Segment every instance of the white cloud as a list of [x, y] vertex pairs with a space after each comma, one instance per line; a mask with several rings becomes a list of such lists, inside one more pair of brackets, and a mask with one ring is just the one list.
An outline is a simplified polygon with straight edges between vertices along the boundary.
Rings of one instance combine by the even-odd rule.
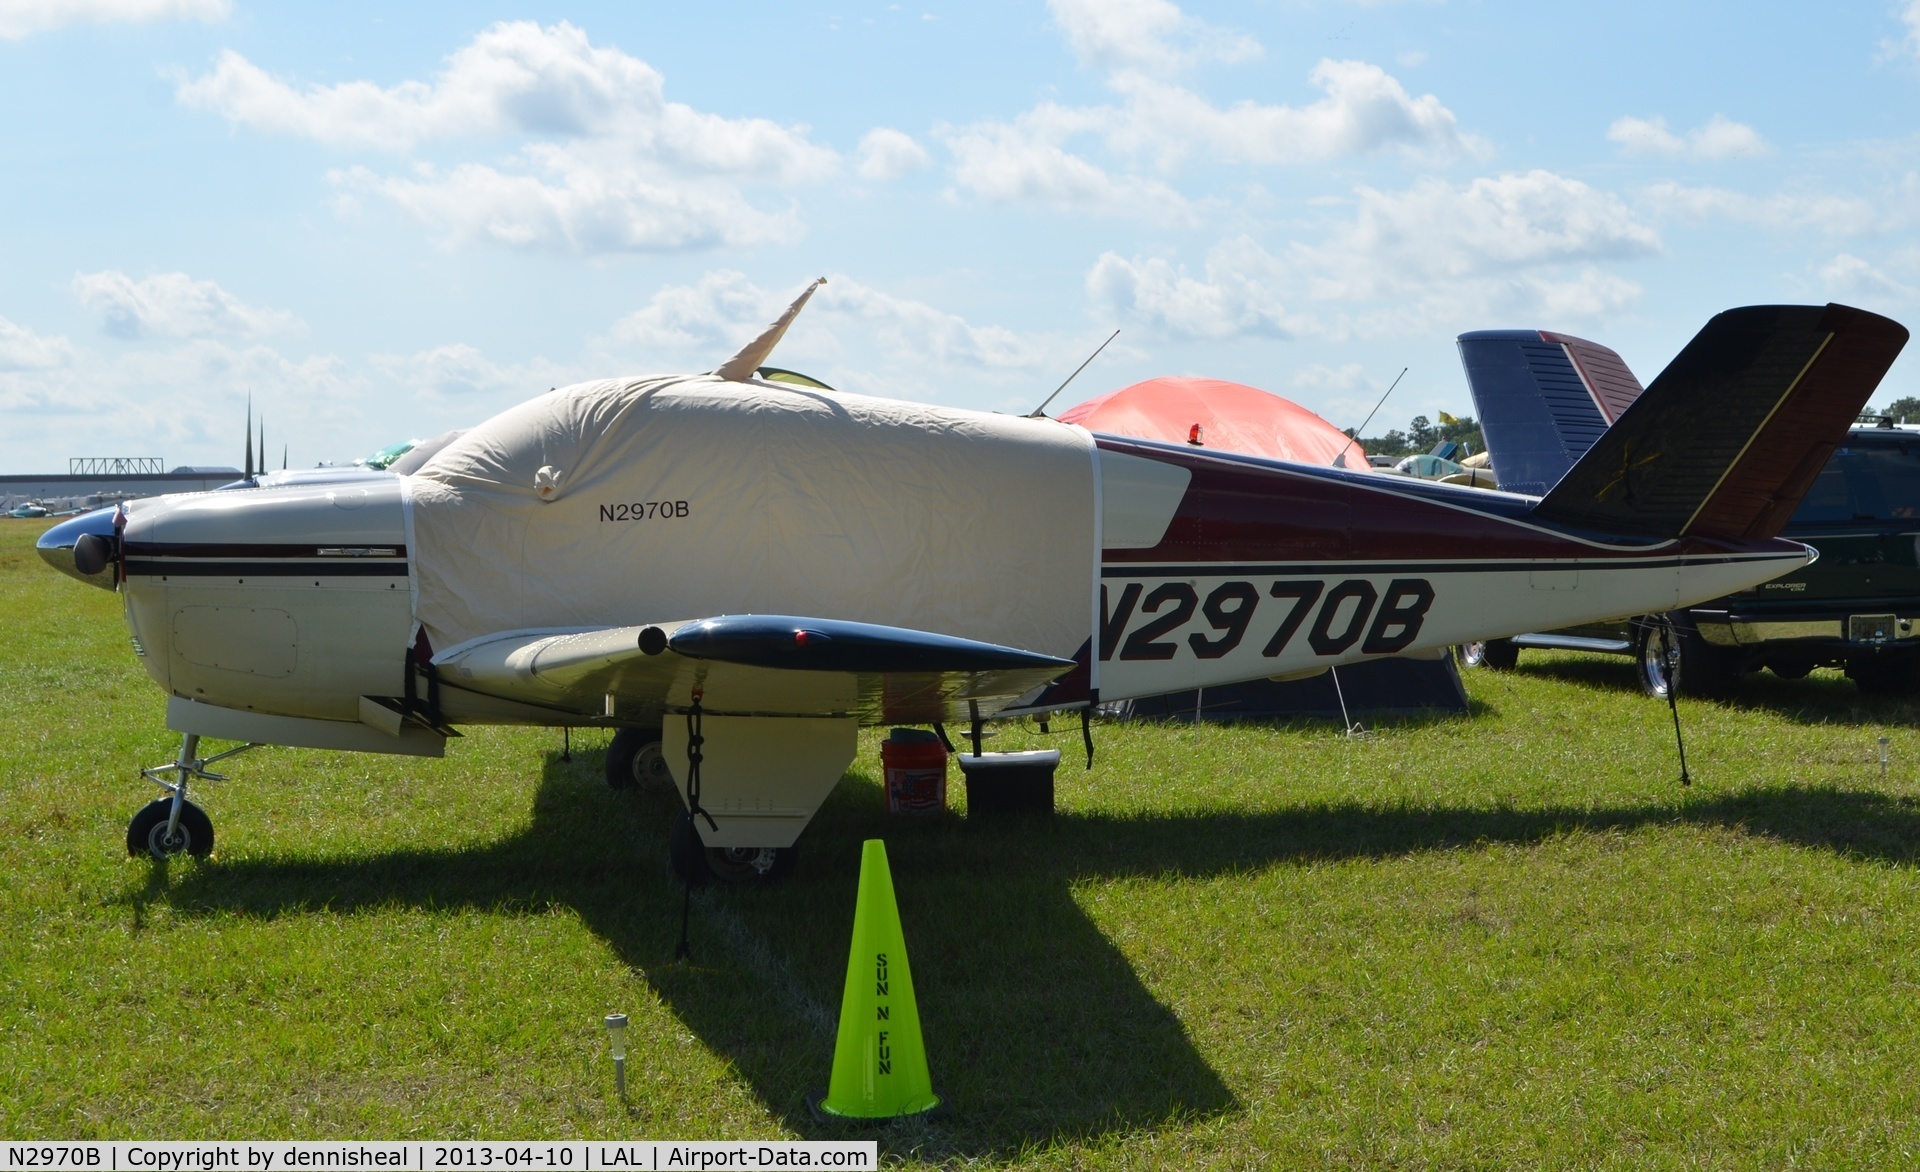
[[[385, 87], [366, 81], [296, 88], [229, 50], [202, 76], [179, 81], [180, 102], [217, 113], [242, 126], [343, 147], [409, 152], [428, 143], [467, 138], [531, 138], [505, 158], [444, 164], [418, 161], [407, 172], [380, 174], [362, 165], [329, 172], [351, 209], [355, 193], [377, 194], [452, 244], [483, 242], [575, 252], [677, 250], [791, 240], [800, 233], [796, 212], [755, 207], [742, 184], [799, 185], [837, 174], [843, 162], [834, 150], [810, 141], [805, 126], [782, 126], [763, 118], [728, 118], [665, 100], [663, 76], [646, 62], [614, 48], [595, 45], [575, 26], [497, 23], [452, 54], [431, 81], [409, 80]], [[884, 132], [863, 165], [902, 168], [918, 145], [897, 132]]]
[[0, 316], [0, 372], [42, 371], [69, 365], [73, 359], [73, 348], [66, 338], [42, 336]]
[[663, 76], [650, 65], [617, 49], [591, 45], [584, 31], [564, 22], [544, 28], [533, 22], [503, 22], [490, 27], [449, 57], [432, 82], [407, 81], [385, 88], [363, 80], [296, 90], [230, 50], [222, 53], [212, 73], [180, 82], [176, 96], [184, 104], [218, 113], [239, 125], [340, 146], [404, 150], [429, 140], [502, 135], [611, 140], [627, 153], [681, 170], [790, 183], [824, 179], [838, 167], [835, 152], [808, 141], [804, 127], [783, 127], [763, 118], [724, 118], [665, 100]]
[[228, 17], [231, 7], [230, 0], [0, 0], [0, 40], [18, 40], [33, 34], [81, 23], [96, 24], [169, 20], [219, 20]]
[[1882, 41], [1882, 51], [1886, 56], [1901, 55], [1920, 57], [1920, 0], [1908, 0], [1898, 15], [1906, 29], [1899, 40]]
[[1046, 104], [1023, 114], [1013, 123], [986, 123], [946, 134], [946, 144], [954, 159], [953, 177], [958, 187], [982, 199], [999, 202], [1034, 201], [1058, 208], [1149, 219], [1167, 224], [1184, 225], [1195, 221], [1192, 205], [1174, 189], [1158, 179], [1123, 174], [1116, 176], [1084, 156], [1068, 151], [1063, 142], [1092, 121], [1083, 116], [1086, 112]]
[[368, 362], [392, 384], [419, 398], [469, 405], [477, 400], [500, 408], [532, 398], [554, 387], [579, 381], [588, 375], [544, 360], [504, 365], [494, 362], [477, 348], [463, 342], [434, 347], [408, 355], [373, 354]]
[[1351, 220], [1336, 225], [1317, 243], [1295, 242], [1277, 256], [1249, 237], [1224, 240], [1209, 251], [1202, 275], [1194, 275], [1162, 258], [1126, 258], [1111, 252], [1102, 255], [1086, 277], [1089, 296], [1156, 334], [1173, 338], [1419, 336], [1449, 329], [1485, 327], [1491, 319], [1519, 316], [1541, 323], [1572, 323], [1614, 314], [1639, 297], [1640, 285], [1599, 268], [1601, 263], [1649, 256], [1660, 250], [1659, 238], [1617, 198], [1553, 173], [1538, 171], [1477, 179], [1460, 187], [1429, 177], [1398, 193], [1359, 188]]
[[137, 281], [119, 271], [109, 270], [90, 274], [75, 274], [71, 287], [84, 305], [102, 315], [105, 331], [121, 338], [249, 337], [287, 332], [299, 328], [298, 317], [287, 311], [249, 306], [210, 280], [196, 280], [181, 272], [159, 274]]
[[[844, 391], [1026, 412], [1084, 358], [1100, 337], [1023, 330], [974, 322], [924, 301], [893, 294], [840, 274], [830, 274], [770, 360], [774, 365], [802, 371]], [[694, 283], [663, 287], [644, 305], [619, 319], [599, 345], [608, 354], [604, 361], [637, 371], [709, 370], [725, 359], [787, 307], [804, 282], [764, 289], [737, 271], [715, 270]], [[1125, 349], [1117, 344], [1106, 352], [1109, 358]]]
[[1764, 155], [1771, 148], [1752, 127], [1715, 114], [1708, 122], [1682, 136], [1669, 131], [1664, 117], [1642, 119], [1628, 116], [1617, 119], [1608, 129], [1607, 137], [1629, 155], [1651, 155], [1713, 161]]
[[1244, 102], [1221, 108], [1183, 87], [1134, 75], [1114, 78], [1112, 87], [1129, 98], [1125, 112], [1106, 126], [1107, 140], [1116, 150], [1152, 156], [1168, 168], [1189, 153], [1199, 153], [1213, 161], [1273, 166], [1323, 160], [1341, 156], [1392, 152], [1436, 159], [1485, 154], [1485, 144], [1458, 131], [1456, 117], [1432, 93], [1414, 99], [1398, 81], [1377, 66], [1365, 62], [1324, 59], [1313, 68], [1308, 79], [1327, 96], [1302, 107]]
[[[1182, 86], [1129, 71], [1112, 77], [1109, 85], [1125, 99], [1119, 106], [1070, 107], [1045, 102], [1007, 122], [992, 121], [938, 131], [954, 158], [953, 175], [957, 188], [991, 201], [1031, 200], [1059, 208], [1135, 216], [1172, 224], [1193, 223], [1196, 207], [1162, 179], [1132, 172], [1125, 164], [1142, 160], [1167, 174], [1193, 155], [1214, 163], [1267, 166], [1300, 164], [1359, 154], [1395, 153], [1411, 159], [1438, 160], [1486, 154], [1485, 143], [1458, 130], [1456, 117], [1431, 94], [1413, 98], [1391, 75], [1365, 62], [1322, 60], [1308, 76], [1327, 95], [1301, 107], [1243, 102], [1223, 107]], [[1075, 144], [1082, 139], [1104, 146], [1122, 165], [1104, 166]]]
[[1349, 391], [1373, 385], [1360, 363], [1347, 363], [1336, 368], [1316, 363], [1300, 368], [1289, 378], [1289, 387], [1300, 390]]
[[[1648, 186], [1641, 194], [1646, 203], [1659, 213], [1700, 220], [1725, 220], [1776, 229], [1812, 228], [1837, 235], [1865, 234], [1903, 225], [1910, 217], [1903, 211], [1887, 211], [1871, 200], [1862, 197], [1788, 193], [1758, 196], [1722, 188], [1685, 186], [1671, 181]], [[1907, 198], [1896, 201], [1899, 207], [1909, 206]]]
[[1169, 74], [1207, 60], [1234, 62], [1259, 58], [1264, 50], [1254, 37], [1222, 30], [1186, 14], [1167, 0], [1048, 0], [1054, 17], [1082, 62], [1108, 70], [1142, 70]]
[[1819, 278], [1833, 295], [1854, 298], [1862, 297], [1910, 299], [1916, 294], [1913, 288], [1897, 280], [1882, 269], [1859, 257], [1848, 253], [1840, 253], [1819, 269]]
[[587, 254], [623, 251], [666, 251], [784, 241], [799, 236], [798, 216], [792, 211], [769, 213], [754, 208], [736, 187], [720, 181], [671, 181], [635, 168], [619, 168], [567, 147], [540, 144], [525, 151], [526, 159], [541, 175], [513, 173], [482, 164], [464, 164], [445, 171], [425, 164], [416, 167], [412, 177], [381, 176], [361, 166], [329, 174], [343, 192], [365, 191], [385, 198], [454, 245], [482, 242]]
[[1111, 251], [1101, 254], [1085, 280], [1088, 298], [1163, 336], [1186, 339], [1212, 339], [1251, 334], [1287, 338], [1298, 326], [1282, 304], [1280, 291], [1287, 281], [1282, 266], [1254, 241], [1242, 238], [1216, 244], [1207, 257], [1204, 278], [1195, 278], [1163, 258], [1126, 259]]
[[875, 128], [864, 136], [859, 144], [857, 171], [860, 177], [872, 181], [891, 181], [927, 167], [931, 161], [927, 151], [908, 134], [888, 128]]
[[1653, 229], [1639, 222], [1621, 200], [1576, 180], [1542, 170], [1478, 178], [1461, 187], [1428, 177], [1399, 193], [1360, 188], [1355, 218], [1324, 245], [1298, 249], [1294, 259], [1320, 271], [1314, 283], [1315, 297], [1364, 299], [1444, 281], [1576, 263], [1637, 258], [1658, 253], [1661, 242]]

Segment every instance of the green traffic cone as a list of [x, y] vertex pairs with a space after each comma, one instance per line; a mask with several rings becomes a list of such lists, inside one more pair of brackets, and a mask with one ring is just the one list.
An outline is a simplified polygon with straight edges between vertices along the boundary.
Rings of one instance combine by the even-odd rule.
[[875, 839], [864, 842], [853, 934], [828, 1094], [811, 1102], [815, 1115], [824, 1121], [879, 1122], [930, 1112], [942, 1104], [940, 1097], [933, 1092], [898, 911], [883, 841]]

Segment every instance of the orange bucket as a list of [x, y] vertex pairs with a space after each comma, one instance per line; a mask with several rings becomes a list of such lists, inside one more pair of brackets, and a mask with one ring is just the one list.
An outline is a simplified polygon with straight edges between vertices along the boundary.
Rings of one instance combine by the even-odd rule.
[[918, 729], [894, 728], [880, 747], [889, 814], [942, 814], [946, 810], [947, 750], [935, 734]]

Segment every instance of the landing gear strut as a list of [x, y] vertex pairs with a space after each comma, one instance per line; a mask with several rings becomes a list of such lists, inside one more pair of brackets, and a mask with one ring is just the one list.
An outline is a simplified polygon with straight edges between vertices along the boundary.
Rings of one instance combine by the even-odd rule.
[[181, 853], [203, 858], [213, 850], [214, 838], [212, 823], [204, 811], [187, 799], [189, 779], [225, 780], [225, 776], [207, 771], [206, 765], [257, 747], [253, 742], [204, 758], [196, 757], [199, 735], [185, 734], [177, 759], [171, 763], [143, 769], [141, 774], [171, 794], [150, 803], [135, 814], [128, 827], [127, 845], [130, 856], [148, 855], [160, 861]]

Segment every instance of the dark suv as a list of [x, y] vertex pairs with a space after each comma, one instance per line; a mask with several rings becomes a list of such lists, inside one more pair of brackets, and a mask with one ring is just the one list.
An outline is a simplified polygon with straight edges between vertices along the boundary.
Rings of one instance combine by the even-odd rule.
[[1729, 694], [1744, 672], [1765, 669], [1794, 680], [1821, 666], [1841, 666], [1864, 693], [1901, 693], [1920, 689], [1920, 427], [1896, 427], [1884, 418], [1875, 426], [1856, 426], [1825, 467], [1781, 535], [1813, 547], [1820, 555], [1812, 565], [1756, 587], [1682, 610], [1463, 645], [1458, 652], [1466, 665], [1510, 669], [1527, 646], [1633, 654], [1642, 690], [1664, 699], [1671, 684], [1688, 695], [1719, 696]]

